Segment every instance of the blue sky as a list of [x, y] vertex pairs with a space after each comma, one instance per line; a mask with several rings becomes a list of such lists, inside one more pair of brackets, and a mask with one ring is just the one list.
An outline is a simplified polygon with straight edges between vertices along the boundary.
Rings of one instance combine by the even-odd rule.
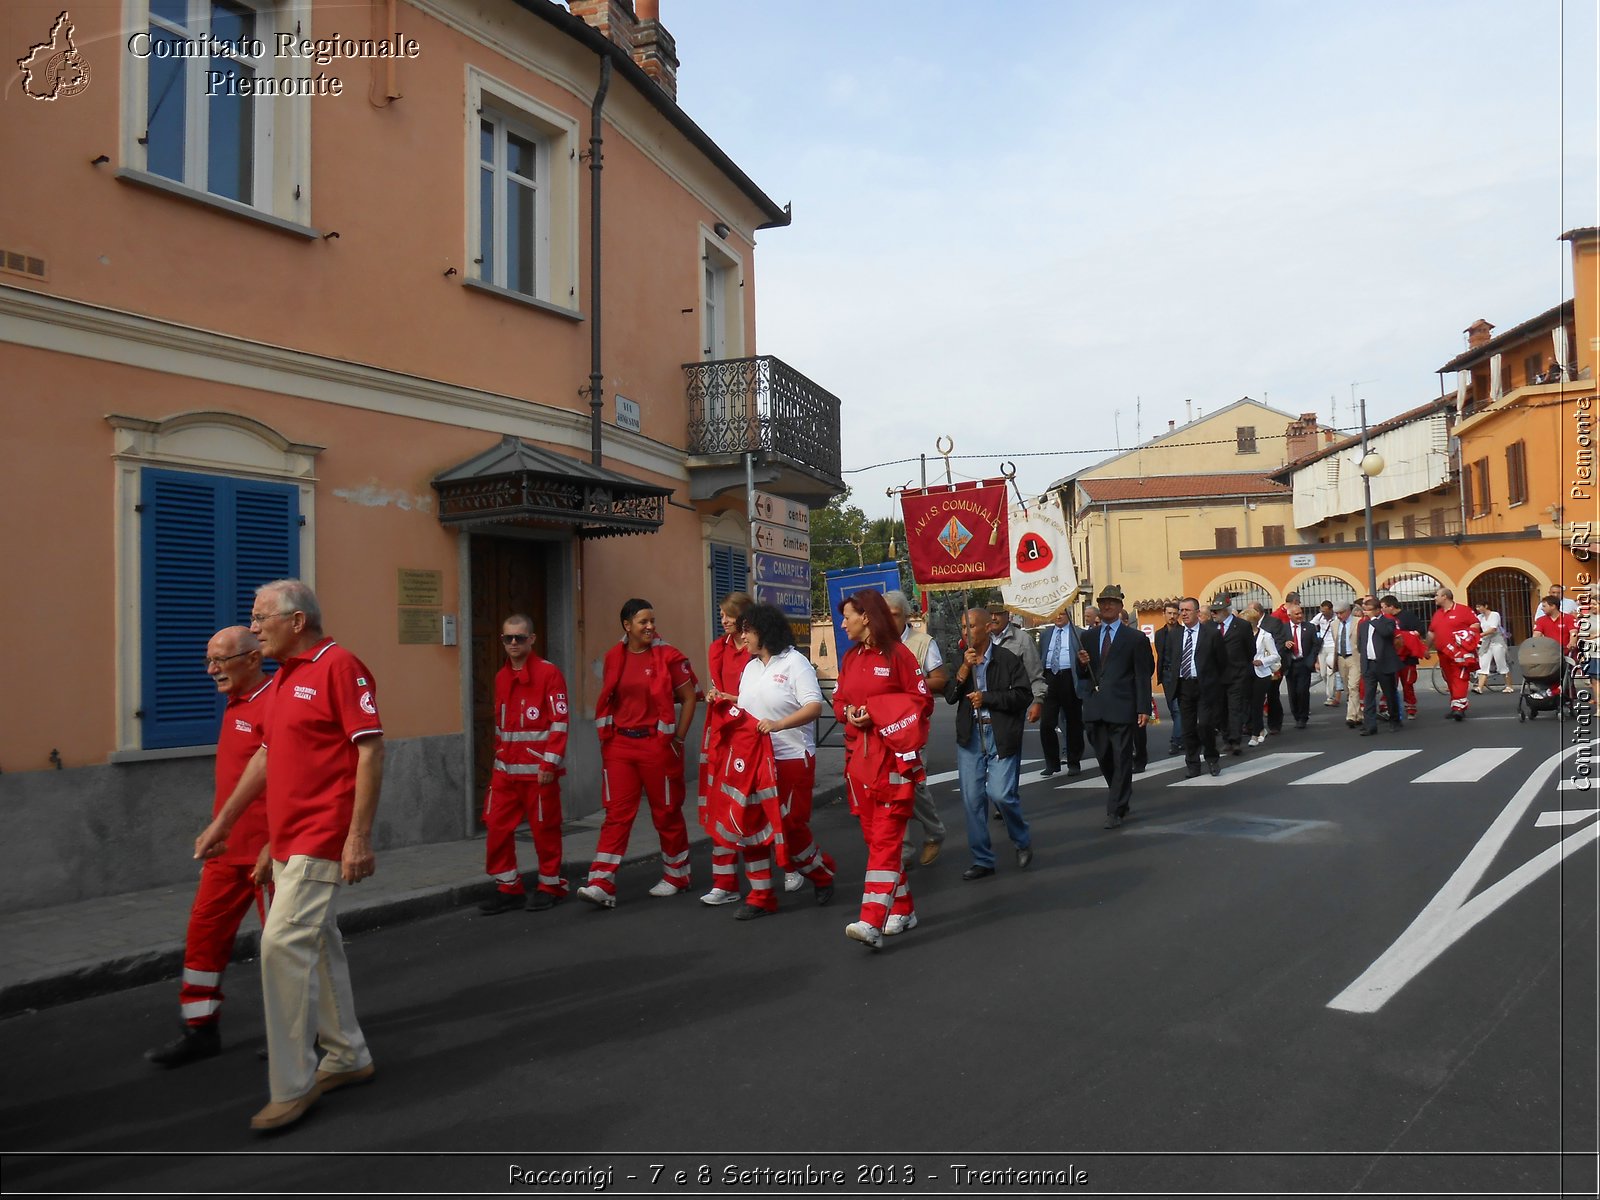
[[[845, 469], [926, 452], [946, 433], [961, 453], [996, 457], [955, 462], [958, 476], [980, 477], [1010, 457], [1026, 493], [1133, 441], [1140, 415], [1145, 438], [1184, 418], [1186, 399], [1207, 413], [1248, 394], [1281, 409], [1350, 425], [1352, 382], [1377, 420], [1438, 395], [1436, 368], [1463, 347], [1462, 330], [1480, 316], [1504, 330], [1572, 294], [1562, 230], [1596, 223], [1596, 25], [1594, 0], [1410, 0], [1338, 4], [1042, 0], [1026, 5], [936, 0], [889, 4], [662, 0], [662, 21], [678, 40], [680, 104], [779, 202], [794, 201], [794, 225], [760, 234], [756, 259], [758, 350], [784, 359], [843, 398]], [[890, 512], [884, 490], [916, 476], [915, 464], [845, 475], [869, 516]]]

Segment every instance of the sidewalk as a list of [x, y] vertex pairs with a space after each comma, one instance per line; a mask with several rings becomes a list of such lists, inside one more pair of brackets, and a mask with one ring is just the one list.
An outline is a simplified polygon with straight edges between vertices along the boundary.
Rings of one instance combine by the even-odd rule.
[[[8, 915], [0, 920], [0, 1017], [179, 976], [182, 966], [183, 941], [195, 885], [187, 883]], [[397, 924], [461, 908], [489, 897], [495, 886], [484, 873], [484, 840], [481, 835], [464, 840], [379, 851], [377, 874], [340, 895], [340, 929], [352, 932]], [[602, 815], [597, 813], [564, 826], [564, 874], [575, 888], [583, 883], [596, 848]], [[842, 752], [836, 747], [820, 748], [814, 806], [817, 810], [843, 797]], [[646, 810], [640, 811], [625, 864], [659, 858], [659, 845]], [[256, 957], [260, 929], [255, 917], [246, 916], [236, 943], [234, 961]], [[536, 869], [531, 840], [524, 829], [518, 839], [518, 855], [525, 877]], [[690, 812], [686, 812], [691, 848], [709, 840]]]

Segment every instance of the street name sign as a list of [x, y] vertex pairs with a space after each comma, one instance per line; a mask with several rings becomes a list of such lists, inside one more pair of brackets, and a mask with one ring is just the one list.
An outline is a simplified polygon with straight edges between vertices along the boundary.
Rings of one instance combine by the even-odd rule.
[[757, 520], [752, 522], [755, 552], [810, 561], [810, 540], [808, 532]]
[[794, 501], [757, 490], [751, 492], [753, 513], [756, 520], [809, 532], [809, 509], [804, 505]]
[[758, 583], [755, 588], [755, 597], [757, 601], [774, 605], [780, 609], [788, 618], [797, 619], [809, 617], [811, 609], [811, 595], [809, 587], [801, 588]]
[[811, 582], [811, 567], [809, 561], [758, 552], [753, 556], [755, 580], [757, 584], [768, 584], [809, 590]]

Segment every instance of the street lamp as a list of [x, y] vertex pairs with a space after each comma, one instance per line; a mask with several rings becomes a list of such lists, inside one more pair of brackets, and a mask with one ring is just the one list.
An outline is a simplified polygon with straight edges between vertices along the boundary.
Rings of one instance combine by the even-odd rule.
[[1358, 466], [1363, 481], [1365, 516], [1365, 539], [1367, 547], [1368, 589], [1369, 595], [1376, 597], [1377, 591], [1375, 561], [1374, 531], [1371, 494], [1371, 480], [1383, 471], [1385, 464], [1383, 457], [1377, 451], [1369, 449], [1365, 398], [1360, 400], [1361, 442], [1361, 457]]

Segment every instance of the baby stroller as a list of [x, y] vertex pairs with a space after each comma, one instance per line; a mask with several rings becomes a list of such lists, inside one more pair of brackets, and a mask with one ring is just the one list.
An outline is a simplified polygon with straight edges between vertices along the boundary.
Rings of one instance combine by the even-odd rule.
[[1561, 646], [1555, 639], [1540, 635], [1534, 635], [1524, 640], [1517, 648], [1518, 667], [1523, 679], [1518, 698], [1518, 721], [1536, 718], [1542, 712], [1556, 711], [1565, 700], [1570, 713], [1570, 705], [1568, 665]]

